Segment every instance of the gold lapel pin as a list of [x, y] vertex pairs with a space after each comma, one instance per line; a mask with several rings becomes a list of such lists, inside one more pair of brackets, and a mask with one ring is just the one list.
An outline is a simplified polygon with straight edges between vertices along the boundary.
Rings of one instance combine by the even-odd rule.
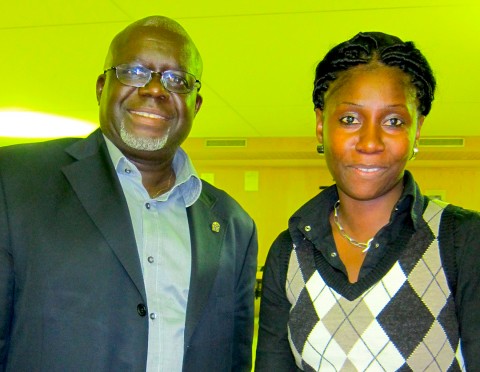
[[219, 223], [215, 221], [215, 222], [212, 223], [211, 227], [212, 231], [217, 233], [220, 232], [220, 223]]

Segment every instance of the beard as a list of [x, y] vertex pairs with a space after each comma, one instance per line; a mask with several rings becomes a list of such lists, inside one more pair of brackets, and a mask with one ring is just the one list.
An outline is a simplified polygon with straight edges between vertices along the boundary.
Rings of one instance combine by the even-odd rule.
[[128, 146], [132, 148], [137, 150], [150, 151], [156, 151], [162, 149], [165, 145], [168, 139], [169, 133], [169, 128], [166, 134], [160, 137], [143, 137], [137, 136], [127, 131], [123, 122], [122, 121], [120, 128], [120, 136], [123, 142]]

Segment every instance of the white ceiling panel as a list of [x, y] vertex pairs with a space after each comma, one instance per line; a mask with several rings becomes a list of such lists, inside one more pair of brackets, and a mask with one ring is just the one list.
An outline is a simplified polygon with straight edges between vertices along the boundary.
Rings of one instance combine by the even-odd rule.
[[203, 88], [204, 104], [191, 132], [193, 137], [297, 137], [314, 135], [314, 118], [311, 101], [311, 91], [315, 65], [332, 46], [361, 31], [376, 30], [395, 34], [406, 40], [413, 40], [429, 59], [438, 81], [438, 89], [432, 112], [423, 129], [423, 134], [431, 136], [449, 135], [480, 136], [480, 127], [472, 121], [473, 109], [480, 106], [480, 99], [476, 88], [480, 86], [478, 69], [480, 58], [480, 5], [475, 1], [419, 0], [395, 1], [391, 0], [305, 1], [244, 1], [233, 5], [224, 1], [196, 1], [186, 0], [179, 2], [73, 0], [68, 2], [57, 0], [19, 0], [0, 4], [0, 42], [2, 46], [0, 109], [19, 108], [70, 116], [97, 122], [97, 105], [95, 97], [95, 80], [103, 69], [103, 61], [111, 38], [130, 22], [147, 15], [162, 14], [175, 18], [187, 29], [199, 47], [204, 60]]

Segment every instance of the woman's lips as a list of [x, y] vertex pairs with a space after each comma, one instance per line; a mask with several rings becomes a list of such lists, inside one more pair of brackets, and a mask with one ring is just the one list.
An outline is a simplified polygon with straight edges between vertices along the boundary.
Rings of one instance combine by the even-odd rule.
[[354, 165], [348, 167], [358, 174], [364, 175], [365, 176], [374, 175], [383, 172], [386, 168], [381, 166], [375, 165]]
[[381, 170], [383, 168], [377, 167], [353, 167], [356, 169], [363, 172], [368, 173], [373, 173]]

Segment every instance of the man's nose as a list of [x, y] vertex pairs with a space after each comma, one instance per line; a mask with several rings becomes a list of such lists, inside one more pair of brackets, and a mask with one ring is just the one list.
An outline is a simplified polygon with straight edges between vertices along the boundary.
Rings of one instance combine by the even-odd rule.
[[170, 95], [170, 93], [164, 86], [161, 80], [161, 73], [157, 73], [153, 72], [151, 80], [143, 87], [139, 87], [139, 94], [144, 95], [149, 95], [155, 97], [166, 97]]

